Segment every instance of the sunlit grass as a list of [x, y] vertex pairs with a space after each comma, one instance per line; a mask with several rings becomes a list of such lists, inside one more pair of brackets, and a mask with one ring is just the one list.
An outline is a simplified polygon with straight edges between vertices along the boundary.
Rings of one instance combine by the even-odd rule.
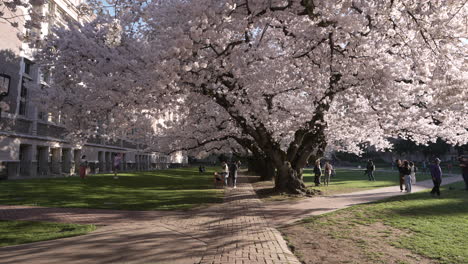
[[409, 249], [414, 252], [433, 259], [440, 263], [468, 263], [468, 192], [463, 189], [465, 183], [455, 183], [441, 188], [442, 198], [432, 198], [427, 191], [390, 198], [374, 203], [355, 206], [320, 216], [303, 219], [304, 224], [310, 228], [322, 228], [321, 223], [325, 223], [329, 226], [335, 225], [341, 229], [354, 228], [355, 225], [369, 225], [378, 222], [401, 230], [408, 235], [400, 237], [391, 243], [393, 246]]
[[125, 173], [118, 174], [118, 179], [114, 179], [113, 174], [101, 175], [91, 175], [83, 181], [78, 177], [43, 179], [13, 180], [0, 182], [0, 204], [19, 205], [32, 205], [52, 207], [66, 207], [135, 210], [167, 210], [191, 208], [202, 204], [222, 202], [223, 190], [213, 188], [213, 180], [210, 167], [205, 174], [200, 174], [196, 168], [182, 168], [147, 172]]
[[61, 238], [82, 235], [95, 230], [97, 228], [93, 225], [66, 224], [64, 223], [36, 222], [28, 221], [0, 221], [0, 247], [34, 242]]
[[[320, 190], [328, 195], [342, 193], [346, 193], [366, 190], [391, 186], [399, 185], [399, 175], [397, 171], [392, 172], [384, 171], [376, 171], [374, 174], [376, 181], [369, 181], [367, 175], [364, 175], [364, 169], [359, 170], [341, 169], [336, 169], [336, 176], [331, 178], [330, 186], [314, 186], [314, 176], [311, 168], [304, 171], [304, 180], [307, 186], [311, 187], [311, 188]], [[417, 173], [417, 181], [430, 179], [429, 174]]]

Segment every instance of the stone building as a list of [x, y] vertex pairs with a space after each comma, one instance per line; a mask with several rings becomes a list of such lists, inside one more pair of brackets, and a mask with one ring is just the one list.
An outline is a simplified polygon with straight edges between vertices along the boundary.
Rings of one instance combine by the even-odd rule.
[[59, 113], [50, 113], [38, 107], [36, 103], [32, 100], [34, 95], [26, 83], [30, 82], [41, 85], [46, 85], [50, 77], [46, 71], [42, 71], [34, 63], [33, 56], [35, 49], [34, 42], [23, 40], [33, 37], [45, 37], [53, 25], [64, 26], [68, 20], [82, 22], [93, 18], [80, 12], [80, 7], [85, 0], [49, 0], [32, 7], [33, 11], [45, 16], [45, 20], [41, 22], [40, 29], [30, 29], [25, 27], [25, 23], [29, 19], [28, 12], [25, 8], [20, 8], [14, 13], [5, 13], [5, 17], [14, 17], [8, 21], [0, 19], [0, 132], [0, 178], [34, 177], [56, 175], [73, 175], [77, 169], [78, 163], [82, 155], [86, 155], [90, 166], [91, 173], [108, 172], [112, 170], [113, 159], [118, 153], [122, 153], [123, 159], [120, 170], [146, 170], [169, 167], [170, 163], [184, 163], [187, 159], [180, 153], [170, 156], [142, 151], [146, 148], [141, 144], [124, 139], [120, 139], [112, 141], [97, 137], [90, 140], [82, 146], [74, 145], [64, 139], [65, 126], [61, 123]]

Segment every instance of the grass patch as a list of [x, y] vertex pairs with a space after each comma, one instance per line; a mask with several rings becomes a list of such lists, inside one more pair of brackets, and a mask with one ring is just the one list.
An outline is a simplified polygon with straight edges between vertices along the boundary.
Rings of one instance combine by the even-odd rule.
[[[442, 199], [429, 197], [428, 191], [390, 198], [377, 202], [356, 206], [315, 217], [305, 219], [301, 222], [306, 228], [315, 230], [324, 228], [321, 223], [326, 222], [332, 231], [330, 235], [335, 238], [346, 239], [348, 231], [344, 232], [343, 227], [347, 226], [354, 230], [371, 227], [382, 226], [376, 231], [374, 236], [368, 233], [360, 234], [364, 239], [358, 239], [353, 241], [355, 247], [366, 249], [367, 245], [365, 240], [375, 239], [375, 235], [380, 236], [382, 240], [389, 239], [388, 244], [398, 248], [407, 249], [419, 255], [435, 260], [439, 263], [468, 263], [468, 192], [463, 189], [465, 183], [456, 183], [442, 187]], [[377, 258], [377, 254], [367, 254], [369, 258]], [[356, 233], [349, 239], [354, 239]], [[354, 227], [348, 224], [353, 223]], [[300, 248], [300, 244], [295, 246]]]
[[95, 230], [97, 228], [93, 225], [84, 225], [60, 223], [43, 222], [21, 221], [0, 221], [0, 247], [22, 244], [55, 239], [76, 236], [85, 234]]
[[[399, 185], [399, 176], [397, 171], [392, 172], [382, 171], [378, 171], [374, 173], [376, 180], [376, 182], [368, 181], [368, 177], [364, 174], [364, 169], [359, 170], [341, 169], [336, 169], [336, 176], [332, 178], [329, 186], [314, 186], [314, 178], [312, 169], [304, 169], [304, 181], [306, 185], [313, 189], [320, 190], [326, 195], [330, 195], [342, 193], [347, 193], [379, 188]], [[420, 181], [430, 179], [430, 174], [417, 173], [417, 181]]]
[[215, 168], [208, 168], [206, 173], [200, 174], [196, 168], [181, 168], [148, 172], [118, 173], [118, 179], [113, 179], [113, 174], [91, 175], [83, 181], [78, 177], [43, 179], [13, 180], [0, 182], [0, 204], [17, 205], [30, 205], [52, 207], [90, 208], [129, 210], [163, 210], [186, 209], [205, 204], [222, 202], [223, 190], [214, 188], [212, 172]]

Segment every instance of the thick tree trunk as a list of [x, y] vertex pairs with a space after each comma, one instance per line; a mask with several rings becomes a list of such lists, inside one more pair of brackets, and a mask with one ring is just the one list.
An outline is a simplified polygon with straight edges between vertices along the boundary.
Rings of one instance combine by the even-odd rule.
[[302, 179], [302, 169], [299, 171], [294, 170], [289, 162], [285, 162], [278, 171], [276, 175], [275, 182], [275, 189], [279, 192], [283, 192], [291, 194], [305, 194], [309, 193]]

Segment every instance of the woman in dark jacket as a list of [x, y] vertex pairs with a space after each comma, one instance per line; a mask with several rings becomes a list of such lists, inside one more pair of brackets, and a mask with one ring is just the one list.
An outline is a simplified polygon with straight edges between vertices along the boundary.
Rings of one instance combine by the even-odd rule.
[[403, 166], [403, 162], [401, 160], [397, 159], [396, 161], [396, 165], [399, 172], [399, 176], [400, 188], [401, 192], [403, 192], [403, 185], [405, 184], [404, 177], [405, 175], [402, 170]]

